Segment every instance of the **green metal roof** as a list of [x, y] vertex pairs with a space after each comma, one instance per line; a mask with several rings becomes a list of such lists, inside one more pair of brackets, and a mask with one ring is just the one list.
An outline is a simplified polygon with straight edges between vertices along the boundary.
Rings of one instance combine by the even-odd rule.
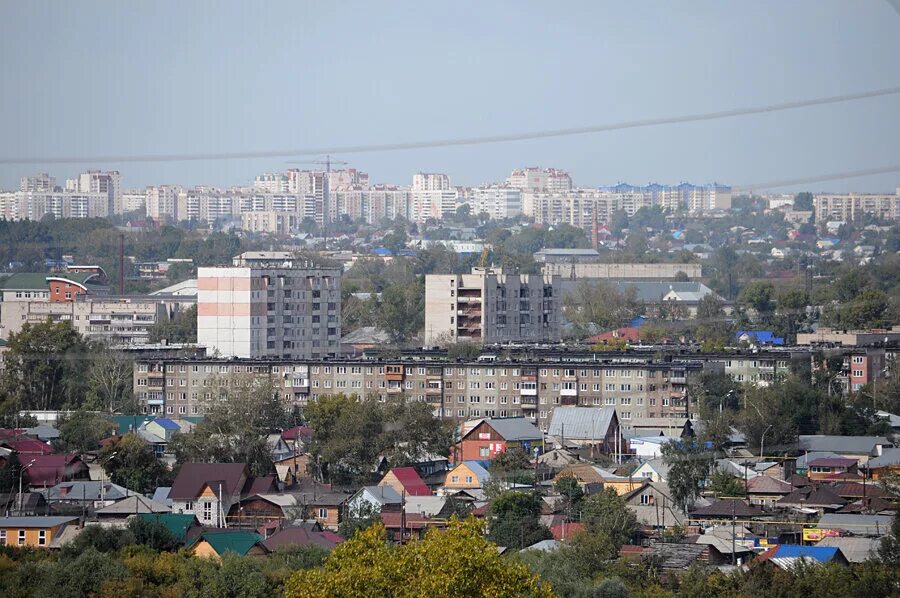
[[90, 272], [73, 272], [71, 273], [20, 273], [12, 274], [0, 283], [0, 288], [5, 290], [44, 291], [49, 288], [47, 278], [51, 277], [65, 279], [82, 285], [86, 285], [88, 280], [97, 277], [96, 273]]
[[161, 524], [167, 528], [179, 542], [183, 541], [187, 532], [195, 521], [195, 516], [191, 514], [181, 514], [169, 513], [151, 514], [143, 513], [135, 516], [149, 521], [154, 521]]
[[240, 556], [244, 556], [256, 545], [262, 543], [263, 537], [259, 534], [255, 532], [239, 530], [217, 530], [215, 531], [208, 531], [195, 538], [189, 545], [189, 547], [194, 545], [202, 539], [206, 541], [211, 545], [218, 555], [222, 555], [226, 552], [232, 552]]
[[146, 422], [156, 419], [156, 416], [134, 415], [117, 415], [111, 417], [118, 428], [117, 433], [120, 434], [126, 434], [130, 431], [137, 431], [138, 428]]

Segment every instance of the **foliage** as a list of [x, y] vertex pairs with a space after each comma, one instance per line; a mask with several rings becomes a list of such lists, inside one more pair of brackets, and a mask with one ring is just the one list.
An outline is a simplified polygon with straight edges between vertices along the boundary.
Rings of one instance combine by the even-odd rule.
[[60, 438], [67, 450], [81, 454], [97, 449], [101, 440], [110, 436], [116, 429], [114, 422], [106, 416], [101, 414], [82, 410], [78, 410], [66, 417], [59, 426]]
[[123, 352], [114, 350], [101, 343], [93, 343], [91, 347], [91, 363], [87, 376], [87, 394], [85, 402], [85, 407], [110, 413], [136, 414], [139, 410], [133, 395], [133, 373], [134, 361]]
[[553, 538], [550, 531], [540, 523], [540, 519], [542, 500], [538, 493], [524, 491], [508, 490], [500, 494], [490, 505], [488, 517], [488, 539], [498, 545], [518, 550], [525, 548], [542, 540]]
[[22, 466], [17, 453], [13, 452], [6, 460], [2, 467], [0, 467], [0, 494], [8, 493], [13, 491], [17, 491], [19, 478]]
[[891, 526], [890, 534], [886, 535], [881, 541], [878, 547], [878, 557], [881, 562], [892, 567], [900, 567], [900, 517], [894, 517]]
[[359, 505], [353, 509], [348, 509], [339, 525], [338, 532], [343, 537], [348, 539], [353, 537], [359, 531], [365, 530], [381, 522], [380, 510], [370, 503], [366, 501], [361, 501]]
[[270, 474], [274, 468], [267, 436], [271, 431], [288, 427], [289, 415], [279, 395], [274, 380], [256, 379], [248, 376], [231, 379], [213, 379], [213, 397], [206, 402], [206, 416], [191, 432], [174, 434], [169, 446], [174, 451], [178, 465], [188, 462], [248, 463], [252, 475], [261, 476]]
[[424, 304], [425, 300], [424, 285], [418, 283], [404, 287], [394, 286], [385, 289], [377, 303], [376, 320], [379, 327], [388, 333], [395, 342], [404, 342], [414, 337], [424, 326]]
[[127, 488], [143, 494], [152, 493], [157, 487], [166, 485], [172, 478], [171, 473], [166, 466], [156, 458], [153, 448], [135, 433], [130, 433], [123, 436], [117, 441], [110, 444], [102, 450], [98, 458], [112, 482]]
[[430, 530], [422, 541], [395, 547], [386, 546], [384, 527], [376, 526], [358, 534], [352, 539], [338, 546], [328, 557], [323, 568], [298, 572], [286, 583], [285, 594], [287, 598], [313, 597], [374, 596], [552, 596], [550, 586], [543, 584], [524, 565], [504, 560], [492, 545], [481, 537], [480, 523], [471, 520], [464, 522], [453, 521], [446, 531]]
[[673, 500], [686, 513], [699, 495], [701, 483], [707, 478], [712, 467], [714, 460], [712, 453], [699, 444], [693, 441], [668, 442], [661, 446], [663, 461], [669, 466], [668, 483]]
[[383, 403], [373, 398], [360, 399], [356, 395], [348, 396], [341, 394], [321, 397], [305, 409], [304, 414], [309, 425], [314, 431], [310, 452], [319, 470], [319, 478], [357, 485], [371, 480], [373, 467], [380, 455], [386, 456], [391, 466], [403, 466], [420, 460], [429, 454], [448, 455], [454, 432], [448, 423], [432, 416], [430, 409], [426, 403], [416, 401], [408, 402], [404, 396], [394, 397]]
[[581, 507], [584, 497], [584, 493], [577, 480], [574, 476], [562, 476], [554, 485], [554, 489], [564, 500], [564, 510], [569, 520], [576, 520], [580, 518]]
[[480, 355], [482, 348], [478, 343], [466, 341], [462, 341], [447, 345], [447, 359], [451, 361], [460, 360], [472, 360], [476, 358]]
[[10, 335], [4, 357], [4, 367], [0, 380], [0, 394], [3, 398], [2, 410], [57, 410], [71, 406], [78, 406], [83, 400], [85, 389], [85, 359], [88, 354], [88, 346], [79, 333], [68, 322], [54, 323], [48, 321], [37, 324], [25, 323], [20, 331]]
[[620, 291], [612, 282], [602, 281], [580, 282], [572, 293], [566, 295], [563, 302], [563, 307], [566, 317], [575, 327], [577, 335], [582, 336], [600, 331], [623, 326], [642, 311], [634, 287], [630, 287], [625, 291]]
[[732, 497], [743, 496], [747, 493], [742, 481], [736, 477], [722, 470], [716, 470], [712, 475], [710, 479], [710, 489], [716, 497]]
[[613, 554], [608, 554], [605, 558], [614, 558], [620, 547], [632, 539], [638, 529], [638, 525], [635, 514], [627, 506], [623, 498], [610, 488], [604, 488], [603, 490], [588, 497], [584, 500], [582, 508], [582, 517], [587, 535], [597, 536], [601, 535], [606, 536], [613, 548]]
[[140, 517], [132, 517], [128, 522], [127, 528], [133, 537], [135, 543], [145, 545], [156, 551], [174, 551], [178, 546], [178, 540], [165, 525], [157, 521]]
[[170, 343], [193, 343], [197, 342], [197, 306], [193, 305], [185, 309], [180, 310], [175, 314], [173, 318], [157, 322], [149, 331], [149, 341], [155, 344], [164, 340]]

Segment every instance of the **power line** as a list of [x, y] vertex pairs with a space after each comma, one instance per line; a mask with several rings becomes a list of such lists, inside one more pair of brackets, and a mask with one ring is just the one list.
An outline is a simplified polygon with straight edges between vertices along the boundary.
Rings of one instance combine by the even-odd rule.
[[12, 157], [0, 158], [0, 164], [64, 164], [97, 163], [210, 161], [242, 159], [279, 158], [328, 154], [372, 153], [404, 150], [489, 144], [581, 135], [664, 125], [706, 121], [840, 103], [891, 95], [900, 94], [900, 86], [864, 92], [720, 111], [627, 121], [617, 123], [497, 135], [382, 144], [358, 145], [249, 152], [232, 152], [115, 156], [69, 157]]
[[753, 184], [748, 184], [732, 187], [732, 192], [737, 192], [793, 186], [814, 183], [863, 177], [878, 174], [896, 172], [900, 171], [900, 165], [889, 166], [821, 175], [802, 178], [785, 179]]

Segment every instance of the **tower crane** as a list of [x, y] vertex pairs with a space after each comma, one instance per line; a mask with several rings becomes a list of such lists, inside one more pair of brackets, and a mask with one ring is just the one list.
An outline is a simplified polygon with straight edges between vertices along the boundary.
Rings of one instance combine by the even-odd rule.
[[294, 161], [288, 161], [287, 164], [309, 164], [324, 165], [326, 174], [323, 187], [323, 238], [324, 250], [327, 251], [327, 223], [329, 215], [329, 177], [326, 175], [331, 172], [331, 168], [333, 164], [338, 165], [347, 165], [349, 162], [338, 160], [333, 160], [330, 155], [326, 155], [324, 160]]

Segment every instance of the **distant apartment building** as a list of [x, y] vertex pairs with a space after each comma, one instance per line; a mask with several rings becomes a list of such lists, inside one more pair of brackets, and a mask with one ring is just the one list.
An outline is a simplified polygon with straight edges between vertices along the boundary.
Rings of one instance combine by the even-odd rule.
[[467, 201], [473, 215], [485, 213], [492, 219], [497, 220], [518, 217], [522, 212], [522, 191], [516, 187], [508, 186], [492, 186], [488, 187], [473, 188]]
[[562, 406], [614, 407], [623, 422], [636, 418], [682, 418], [695, 413], [687, 390], [704, 368], [700, 361], [674, 362], [648, 357], [626, 357], [614, 354], [592, 354], [573, 360], [546, 358], [539, 361], [519, 360], [497, 363], [424, 360], [416, 356], [386, 360], [295, 360], [200, 358], [137, 359], [134, 371], [134, 394], [145, 413], [176, 415], [201, 415], [207, 404], [241, 378], [252, 377], [270, 382], [285, 404], [300, 410], [324, 396], [340, 393], [384, 401], [394, 397], [428, 403], [436, 417], [458, 422], [487, 417], [525, 417], [546, 431], [555, 408]]
[[300, 217], [295, 213], [280, 211], [255, 211], [241, 213], [241, 227], [244, 231], [277, 235], [288, 235], [297, 231], [302, 221]]
[[165, 221], [175, 222], [188, 219], [184, 214], [179, 214], [178, 209], [178, 200], [181, 189], [177, 186], [171, 185], [161, 185], [155, 186], [147, 187], [145, 193], [145, 207], [147, 216], [158, 222]]
[[56, 178], [46, 173], [41, 173], [31, 176], [25, 176], [20, 179], [20, 186], [19, 191], [24, 192], [51, 192], [56, 190]]
[[813, 202], [817, 222], [836, 221], [842, 221], [849, 222], [861, 218], [864, 214], [879, 218], [883, 220], [894, 221], [900, 219], [900, 187], [894, 194], [858, 194], [854, 193], [835, 195], [820, 194], [814, 196]]
[[567, 257], [569, 250], [545, 250], [541, 253], [540, 260], [535, 253], [535, 260], [542, 264], [542, 273], [546, 276], [559, 276], [568, 280], [574, 276], [575, 280], [594, 279], [635, 279], [658, 280], [672, 279], [682, 273], [692, 280], [700, 279], [702, 274], [702, 264], [680, 263], [659, 263], [655, 264], [641, 263], [599, 263], [580, 260], [576, 257]]
[[292, 359], [324, 357], [339, 354], [341, 331], [340, 269], [320, 268], [295, 261], [289, 252], [247, 252], [234, 258], [232, 267], [198, 268], [198, 343], [206, 345], [209, 351], [224, 356], [252, 358], [277, 357]]
[[327, 173], [329, 193], [349, 189], [360, 188], [364, 189], [369, 187], [369, 174], [353, 168], [344, 168], [346, 169], [333, 170]]
[[120, 203], [121, 209], [120, 213], [125, 214], [135, 212], [139, 212], [146, 214], [146, 190], [127, 190], [122, 193]]
[[523, 191], [539, 191], [555, 193], [566, 192], [573, 188], [572, 179], [568, 172], [553, 168], [528, 167], [514, 170], [507, 180], [507, 184], [511, 187], [517, 188]]
[[348, 189], [338, 190], [330, 193], [330, 198], [339, 214], [349, 216], [352, 220], [362, 219], [369, 224], [380, 224], [384, 219], [393, 220], [398, 219], [415, 220], [412, 210], [411, 193], [409, 189], [393, 186], [377, 185], [364, 189]]
[[56, 190], [58, 191], [36, 191], [8, 193], [0, 194], [0, 218], [7, 220], [40, 220], [46, 216], [51, 215], [55, 218], [82, 218], [107, 217], [111, 214], [109, 198], [106, 193], [99, 193]]
[[476, 269], [471, 274], [455, 275], [426, 275], [425, 345], [442, 345], [463, 341], [483, 343], [559, 341], [561, 337], [561, 303], [558, 277], [521, 274], [505, 274], [499, 269]]
[[424, 173], [420, 172], [413, 176], [411, 191], [447, 191], [452, 189], [448, 175], [440, 173]]
[[285, 173], [266, 173], [256, 177], [254, 181], [253, 188], [268, 193], [288, 193], [290, 186], [290, 177]]
[[93, 194], [97, 193], [106, 195], [108, 200], [107, 215], [121, 213], [122, 178], [119, 171], [86, 171], [74, 179], [67, 179], [66, 184], [66, 191], [85, 194], [89, 193]]

